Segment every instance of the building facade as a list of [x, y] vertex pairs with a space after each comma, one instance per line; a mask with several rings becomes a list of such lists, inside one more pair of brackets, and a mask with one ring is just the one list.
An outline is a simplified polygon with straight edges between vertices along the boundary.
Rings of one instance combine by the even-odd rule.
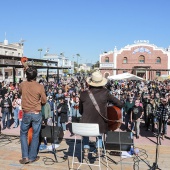
[[134, 42], [134, 44], [128, 45], [123, 48], [119, 50], [115, 47], [113, 51], [106, 52], [100, 55], [100, 60], [99, 58], [100, 65], [100, 69], [104, 77], [106, 77], [127, 72], [134, 74], [143, 78], [147, 80], [153, 80], [159, 76], [164, 75], [169, 75], [170, 73], [170, 46], [166, 49], [158, 47], [154, 44], [150, 44], [148, 40], [139, 40]]
[[[58, 62], [58, 65], [54, 64], [51, 63], [50, 66], [66, 67], [71, 67], [71, 69], [69, 71], [70, 74], [72, 74], [74, 69], [74, 63], [72, 62], [67, 58], [63, 55], [59, 55], [55, 54], [46, 53], [43, 55], [43, 59], [51, 61], [55, 61]], [[62, 69], [58, 70], [50, 69], [49, 71], [49, 75], [55, 75], [60, 74], [58, 75], [63, 76], [63, 74], [64, 74]], [[43, 76], [47, 74], [47, 73], [46, 69], [40, 69], [42, 70], [38, 70], [38, 75], [42, 75]]]
[[[15, 56], [22, 57], [23, 55], [23, 46], [24, 46], [23, 42], [15, 43], [8, 43], [8, 40], [5, 39], [4, 42], [0, 42], [0, 54], [2, 55], [11, 56]], [[13, 82], [13, 68], [11, 67], [5, 67], [0, 68], [0, 81]], [[21, 78], [22, 78], [24, 73], [23, 74], [23, 69], [21, 68], [16, 68], [16, 82], [18, 82], [20, 77]], [[14, 61], [6, 59], [1, 59], [0, 62], [0, 64], [21, 64], [17, 62], [19, 61]]]

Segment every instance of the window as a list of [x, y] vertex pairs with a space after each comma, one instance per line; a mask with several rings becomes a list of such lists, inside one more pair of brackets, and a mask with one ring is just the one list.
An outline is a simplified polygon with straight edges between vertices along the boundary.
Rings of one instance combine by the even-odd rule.
[[161, 72], [160, 71], [156, 71], [156, 76], [161, 76]]
[[105, 57], [105, 62], [109, 63], [107, 62], [109, 62], [109, 57]]
[[158, 57], [157, 56], [156, 63], [160, 64], [161, 63], [161, 59], [162, 58]]
[[145, 63], [145, 57], [142, 55], [140, 55], [139, 58], [139, 63]]
[[127, 57], [124, 57], [123, 59], [123, 63], [127, 63]]

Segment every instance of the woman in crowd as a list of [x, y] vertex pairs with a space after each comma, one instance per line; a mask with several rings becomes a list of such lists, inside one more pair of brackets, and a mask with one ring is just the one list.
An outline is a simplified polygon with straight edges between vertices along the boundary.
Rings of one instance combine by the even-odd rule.
[[12, 104], [14, 115], [14, 127], [12, 128], [17, 128], [19, 124], [19, 121], [18, 114], [21, 109], [21, 99], [20, 99], [18, 94], [16, 94], [18, 93], [14, 94], [14, 98]]

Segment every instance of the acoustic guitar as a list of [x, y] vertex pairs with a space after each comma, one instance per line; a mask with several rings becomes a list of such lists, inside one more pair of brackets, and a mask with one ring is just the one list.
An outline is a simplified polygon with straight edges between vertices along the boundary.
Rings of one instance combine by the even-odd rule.
[[[30, 145], [32, 140], [33, 133], [33, 129], [31, 126], [28, 131], [27, 142], [28, 140], [28, 145]], [[22, 57], [21, 60], [21, 62], [24, 67], [24, 71], [25, 71], [29, 68], [27, 63], [28, 59], [27, 57]]]
[[122, 120], [122, 114], [120, 108], [119, 108], [115, 106], [108, 106], [107, 109], [107, 116], [109, 121], [108, 122], [108, 130], [113, 131], [117, 129], [121, 126]]

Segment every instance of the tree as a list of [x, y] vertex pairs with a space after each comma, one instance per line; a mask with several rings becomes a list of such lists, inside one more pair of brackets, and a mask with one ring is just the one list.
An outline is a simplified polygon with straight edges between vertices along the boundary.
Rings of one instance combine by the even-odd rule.
[[99, 68], [100, 63], [99, 62], [98, 60], [94, 65], [90, 66], [93, 68], [91, 69]]

